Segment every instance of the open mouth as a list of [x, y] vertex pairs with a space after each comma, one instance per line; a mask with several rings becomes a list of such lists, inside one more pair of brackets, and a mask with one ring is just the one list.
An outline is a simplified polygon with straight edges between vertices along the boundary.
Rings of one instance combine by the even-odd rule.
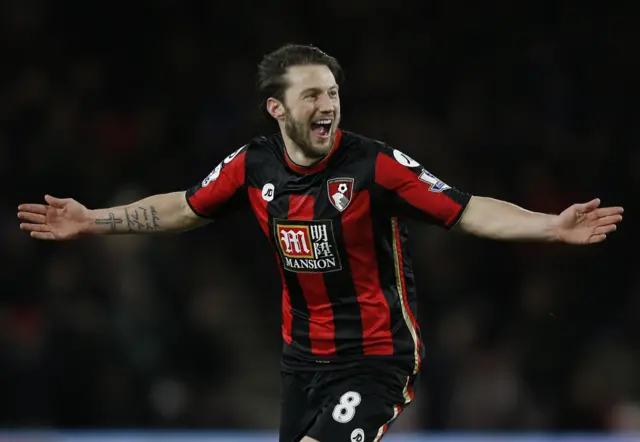
[[318, 120], [311, 123], [311, 129], [313, 133], [317, 136], [321, 138], [329, 138], [332, 124], [332, 119], [324, 119], [322, 120]]

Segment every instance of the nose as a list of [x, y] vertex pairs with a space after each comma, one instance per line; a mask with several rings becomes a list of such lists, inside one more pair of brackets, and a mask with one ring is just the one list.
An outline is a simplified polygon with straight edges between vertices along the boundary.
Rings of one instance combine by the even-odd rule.
[[333, 102], [327, 93], [323, 93], [318, 97], [317, 102], [316, 101], [318, 111], [322, 113], [332, 113], [334, 110], [334, 106]]

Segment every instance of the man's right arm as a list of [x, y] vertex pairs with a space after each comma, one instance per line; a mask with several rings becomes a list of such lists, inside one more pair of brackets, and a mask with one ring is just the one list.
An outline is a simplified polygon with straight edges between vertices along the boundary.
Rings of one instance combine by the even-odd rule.
[[184, 191], [151, 196], [131, 204], [103, 209], [89, 210], [88, 217], [83, 230], [85, 234], [141, 234], [167, 232], [175, 232], [187, 230], [202, 226], [211, 220], [197, 215], [189, 205]]
[[222, 217], [245, 204], [248, 198], [245, 183], [245, 145], [227, 157], [203, 180], [188, 190], [151, 196], [130, 204], [109, 208], [90, 210], [73, 199], [61, 199], [46, 195], [45, 200], [47, 204], [21, 204], [18, 208], [18, 217], [21, 221], [20, 228], [36, 239], [49, 240], [66, 240], [85, 235], [116, 234], [141, 234], [184, 231], [204, 225], [213, 219]]
[[246, 192], [244, 188], [245, 176], [245, 145], [228, 156], [202, 181], [185, 192], [176, 192], [151, 196], [131, 204], [117, 207], [89, 211], [90, 218], [86, 228], [88, 234], [112, 234], [174, 232], [187, 230], [206, 225], [214, 218], [218, 218], [242, 205], [246, 198]]

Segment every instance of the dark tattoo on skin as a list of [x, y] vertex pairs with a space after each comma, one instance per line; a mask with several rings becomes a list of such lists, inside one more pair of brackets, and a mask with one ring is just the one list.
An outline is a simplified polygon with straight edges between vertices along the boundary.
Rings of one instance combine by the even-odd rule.
[[117, 228], [117, 224], [122, 224], [123, 220], [120, 218], [116, 218], [114, 213], [110, 211], [109, 216], [109, 218], [97, 219], [95, 220], [95, 224], [100, 225], [109, 225], [112, 232], [115, 232]]
[[150, 206], [151, 213], [152, 225], [154, 229], [159, 229], [160, 227], [159, 222], [160, 218], [158, 213], [155, 207], [154, 206]]
[[140, 206], [136, 208], [125, 208], [125, 215], [129, 232], [145, 231], [152, 231], [160, 228], [159, 222], [160, 218], [156, 209], [154, 206], [146, 207]]

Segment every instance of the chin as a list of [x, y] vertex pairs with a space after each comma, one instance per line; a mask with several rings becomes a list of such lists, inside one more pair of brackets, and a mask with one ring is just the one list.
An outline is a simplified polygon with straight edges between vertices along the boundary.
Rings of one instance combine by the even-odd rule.
[[315, 143], [311, 145], [313, 152], [317, 155], [315, 156], [321, 157], [325, 156], [331, 151], [332, 145], [331, 140], [327, 140], [326, 142], [320, 143]]
[[318, 139], [312, 140], [316, 137], [311, 138], [312, 142], [310, 144], [313, 150], [319, 154], [327, 155], [332, 149], [335, 138], [335, 133], [332, 133], [328, 138], [320, 140]]

